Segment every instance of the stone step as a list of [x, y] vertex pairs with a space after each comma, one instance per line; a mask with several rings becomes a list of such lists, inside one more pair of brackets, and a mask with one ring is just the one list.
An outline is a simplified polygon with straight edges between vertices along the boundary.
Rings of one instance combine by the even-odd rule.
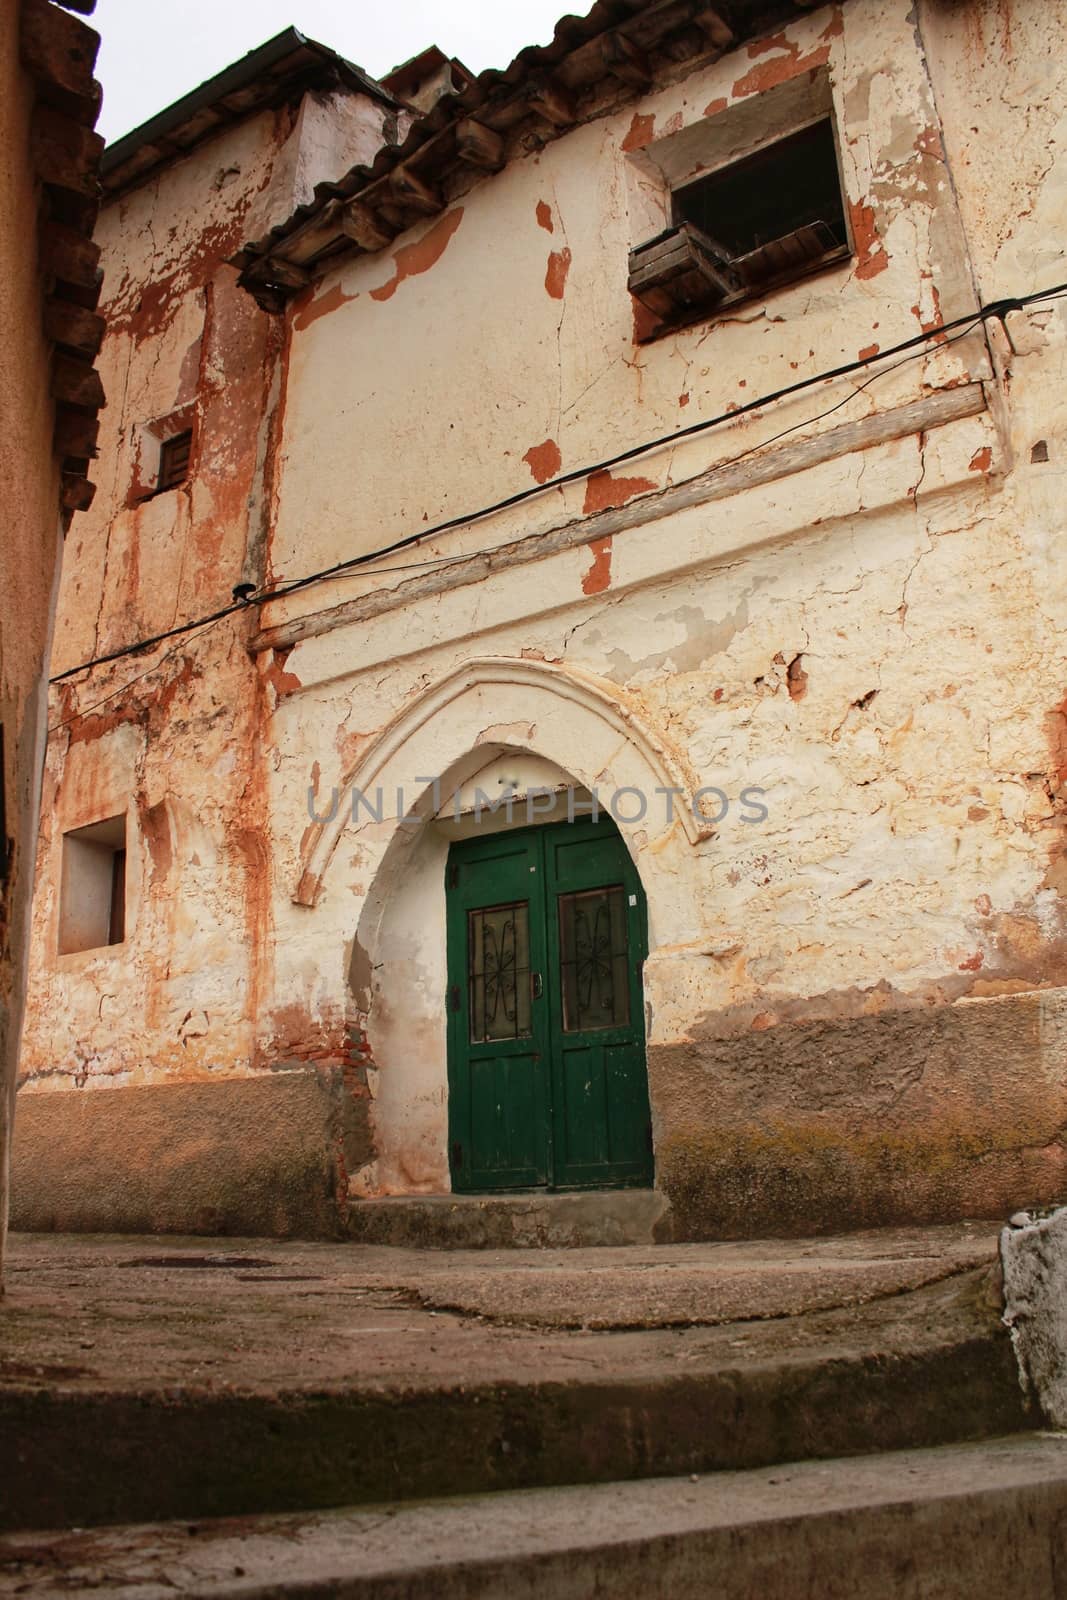
[[365, 1600], [582, 1600], [598, 1594], [617, 1600], [704, 1600], [717, 1594], [773, 1600], [900, 1600], [903, 1596], [958, 1600], [1003, 1593], [1015, 1600], [1063, 1600], [1067, 1529], [1067, 1436], [1033, 1434], [941, 1448], [784, 1465], [752, 1471], [452, 1498], [416, 1505], [382, 1504], [357, 1510], [0, 1537], [0, 1591], [40, 1600], [78, 1592], [166, 1600], [179, 1592], [215, 1597], [337, 1596]]
[[391, 1197], [350, 1201], [347, 1212], [347, 1235], [360, 1244], [439, 1249], [577, 1248], [646, 1245], [669, 1240], [669, 1204], [662, 1191], [633, 1189], [552, 1193], [539, 1190], [493, 1195], [462, 1195]]

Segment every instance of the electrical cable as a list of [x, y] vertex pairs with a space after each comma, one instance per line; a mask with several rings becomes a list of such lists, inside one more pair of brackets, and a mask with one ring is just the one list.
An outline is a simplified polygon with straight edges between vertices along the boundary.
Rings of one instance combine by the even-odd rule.
[[[849, 402], [877, 380], [925, 353], [926, 346], [935, 341], [942, 347], [963, 338], [989, 320], [1002, 320], [1010, 312], [1067, 296], [1066, 282], [1022, 296], [1004, 298], [984, 305], [968, 315], [930, 329], [875, 354], [802, 379], [736, 407], [618, 453], [592, 465], [585, 465], [524, 489], [473, 512], [456, 516], [397, 540], [377, 550], [352, 557], [272, 589], [255, 591], [208, 615], [87, 660], [49, 679], [55, 685], [81, 672], [149, 650], [171, 638], [187, 636], [256, 605], [286, 597], [321, 582], [340, 577], [428, 539], [522, 504], [533, 498], [708, 431], [812, 387], [878, 365], [879, 370], [823, 412], [802, 419], [768, 439], [761, 440], [713, 468], [721, 471], [801, 428], [813, 426]], [[375, 567], [375, 574], [445, 566], [508, 548], [507, 543], [485, 550], [469, 551], [389, 568]], [[888, 368], [881, 364], [896, 354], [905, 358]], [[129, 681], [136, 684], [147, 672]], [[98, 705], [122, 692], [117, 690]]]

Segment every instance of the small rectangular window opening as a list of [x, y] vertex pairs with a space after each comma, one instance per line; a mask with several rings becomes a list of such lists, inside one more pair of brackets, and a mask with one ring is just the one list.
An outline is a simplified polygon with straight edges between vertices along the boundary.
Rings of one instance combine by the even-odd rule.
[[159, 473], [157, 489], [163, 491], [179, 486], [188, 479], [192, 444], [192, 430], [188, 430], [163, 442], [161, 447]]
[[122, 943], [126, 936], [126, 818], [124, 814], [63, 834], [58, 953], [65, 954], [102, 948]]
[[669, 322], [689, 321], [848, 256], [849, 246], [833, 127], [830, 118], [823, 118], [794, 133], [672, 191], [672, 228], [630, 253], [630, 292]]

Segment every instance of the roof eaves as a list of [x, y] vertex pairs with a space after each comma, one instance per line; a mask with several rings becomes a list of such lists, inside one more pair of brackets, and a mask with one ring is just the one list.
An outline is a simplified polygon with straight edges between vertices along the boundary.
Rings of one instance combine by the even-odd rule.
[[[466, 169], [452, 195], [505, 165], [527, 128], [545, 143], [605, 109], [597, 97], [613, 90], [619, 100], [648, 90], [659, 70], [678, 70], [678, 63], [712, 59], [812, 4], [810, 0], [597, 0], [586, 16], [564, 15], [547, 46], [525, 46], [504, 70], [488, 69], [457, 93], [443, 95], [431, 109], [413, 122], [401, 144], [382, 146], [372, 164], [354, 166], [337, 181], [316, 186], [313, 198], [258, 240], [248, 242], [231, 260], [241, 269], [240, 281], [266, 309], [276, 311], [319, 270], [349, 254], [383, 248], [398, 234], [449, 204], [442, 182], [456, 183], [456, 169]], [[651, 57], [664, 64], [653, 70]]]
[[[401, 102], [360, 67], [293, 27], [287, 28], [105, 148], [101, 168], [105, 190], [112, 193], [140, 180], [163, 161], [181, 155], [222, 126], [274, 101], [287, 85], [314, 74], [317, 67], [339, 76], [350, 88], [367, 94], [392, 109], [400, 110]], [[233, 111], [226, 103], [252, 91], [250, 100]], [[184, 142], [181, 136], [184, 130], [192, 135]]]

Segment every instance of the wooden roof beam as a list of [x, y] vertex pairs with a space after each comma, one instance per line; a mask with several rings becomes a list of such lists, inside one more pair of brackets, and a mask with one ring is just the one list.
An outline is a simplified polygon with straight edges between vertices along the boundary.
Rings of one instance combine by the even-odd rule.
[[647, 56], [620, 32], [604, 34], [599, 41], [601, 59], [610, 74], [628, 85], [641, 89], [647, 88], [652, 83], [652, 73]]
[[526, 97], [531, 109], [557, 127], [571, 126], [577, 119], [576, 103], [572, 95], [558, 80], [543, 78], [531, 84]]
[[373, 253], [388, 246], [396, 235], [391, 225], [361, 200], [355, 199], [343, 206], [339, 218], [341, 231], [364, 251]]
[[505, 165], [505, 150], [503, 137], [494, 130], [469, 117], [456, 125], [456, 153], [466, 164], [491, 173], [499, 170]]
[[432, 215], [443, 208], [443, 200], [439, 191], [426, 183], [408, 166], [400, 166], [393, 169], [388, 178], [390, 191], [403, 208], [411, 210], [423, 215]]

